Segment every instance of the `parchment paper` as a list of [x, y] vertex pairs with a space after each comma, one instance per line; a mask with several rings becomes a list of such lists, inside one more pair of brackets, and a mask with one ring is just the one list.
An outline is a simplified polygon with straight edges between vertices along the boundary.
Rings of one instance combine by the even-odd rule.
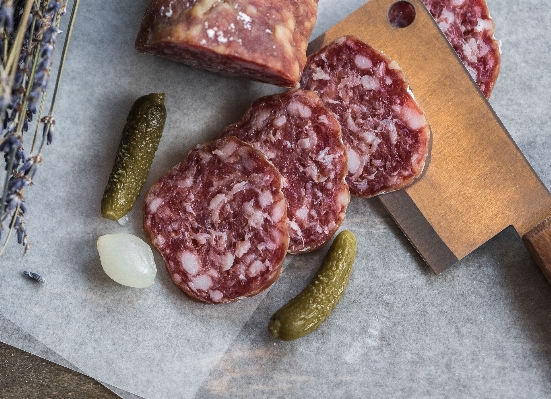
[[[513, 230], [507, 230], [442, 275], [434, 277], [376, 200], [353, 199], [343, 228], [352, 229], [360, 244], [356, 265], [347, 293], [332, 316], [317, 332], [291, 344], [270, 339], [265, 328], [270, 315], [305, 286], [326, 252], [288, 257], [282, 277], [266, 294], [222, 307], [197, 304], [185, 298], [169, 279], [159, 256], [155, 256], [159, 272], [155, 286], [142, 290], [120, 287], [103, 274], [94, 244], [99, 234], [128, 231], [143, 237], [139, 207], [132, 212], [128, 226], [122, 226], [99, 217], [99, 204], [129, 107], [138, 96], [152, 91], [167, 93], [168, 122], [146, 187], [177, 162], [192, 145], [215, 137], [224, 126], [239, 119], [253, 99], [280, 89], [239, 79], [228, 78], [136, 53], [133, 43], [147, 0], [133, 2], [87, 1], [82, 2], [59, 101], [55, 143], [48, 149], [34, 186], [27, 191], [27, 225], [34, 246], [24, 258], [19, 247], [12, 246], [0, 260], [0, 302], [3, 315], [80, 370], [104, 382], [146, 398], [277, 397], [464, 397], [543, 398], [551, 395], [550, 287]], [[551, 13], [543, 3], [533, 0], [513, 4], [500, 0], [487, 1], [497, 26], [496, 36], [503, 42], [502, 70], [490, 103], [547, 187], [551, 187], [550, 75], [551, 45], [548, 41]], [[363, 1], [322, 1], [314, 37], [360, 6]], [[48, 281], [41, 286], [20, 277], [24, 268], [42, 273]]]
[[[80, 370], [54, 351], [43, 344], [32, 336], [26, 333], [13, 323], [2, 315], [0, 315], [0, 341], [7, 343], [15, 347], [37, 356], [78, 372], [82, 373], [82, 370]], [[103, 385], [122, 398], [127, 399], [140, 399], [140, 397], [108, 384], [103, 383]], [[0, 395], [4, 394], [3, 391], [3, 386], [0, 382]], [[2, 381], [3, 376], [0, 376], [0, 381]]]

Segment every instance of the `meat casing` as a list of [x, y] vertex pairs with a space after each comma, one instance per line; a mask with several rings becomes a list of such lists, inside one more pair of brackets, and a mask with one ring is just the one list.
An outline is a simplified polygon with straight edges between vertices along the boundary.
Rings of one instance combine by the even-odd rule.
[[230, 75], [238, 76], [286, 87], [293, 87], [297, 85], [306, 60], [306, 49], [309, 37], [316, 21], [317, 11], [317, 0], [231, 0], [224, 1], [212, 0], [153, 0], [146, 9], [135, 45], [138, 51], [168, 58], [197, 67]]

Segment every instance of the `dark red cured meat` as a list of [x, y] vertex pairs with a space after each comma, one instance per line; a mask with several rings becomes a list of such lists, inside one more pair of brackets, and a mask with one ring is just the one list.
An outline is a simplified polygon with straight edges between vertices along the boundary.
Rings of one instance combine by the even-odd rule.
[[138, 51], [165, 57], [190, 65], [229, 75], [240, 76], [263, 82], [286, 87], [293, 87], [297, 85], [306, 60], [306, 49], [309, 37], [316, 21], [317, 11], [317, 0], [178, 0], [153, 0], [147, 7], [135, 45]]
[[339, 38], [308, 58], [301, 82], [301, 87], [317, 92], [326, 106], [334, 112], [341, 125], [343, 140], [347, 149], [348, 161], [348, 175], [346, 179], [354, 196], [370, 197], [383, 193], [403, 188], [413, 182], [422, 172], [428, 151], [430, 131], [423, 112], [413, 98], [404, 75], [397, 63], [354, 36], [347, 36]]
[[254, 295], [267, 288], [279, 277], [289, 241], [285, 198], [281, 190], [282, 180], [280, 173], [258, 150], [234, 137], [226, 137], [197, 146], [189, 152], [183, 161], [158, 180], [146, 194], [144, 209], [144, 228], [147, 236], [163, 257], [172, 281], [194, 300], [212, 303], [227, 302]]
[[254, 102], [245, 114], [241, 121], [227, 128], [223, 134], [235, 136], [249, 143], [262, 152], [278, 168], [284, 179], [283, 192], [287, 200], [290, 238], [289, 253], [310, 252], [322, 246], [331, 238], [343, 221], [350, 197], [348, 187], [345, 181], [347, 170], [346, 150], [341, 138], [341, 128], [333, 113], [326, 108], [314, 92], [302, 90], [291, 90], [284, 93], [264, 97]]
[[498, 76], [500, 67], [500, 53], [499, 44], [494, 37], [495, 28], [485, 0], [422, 0], [442, 31], [485, 96], [489, 98]]

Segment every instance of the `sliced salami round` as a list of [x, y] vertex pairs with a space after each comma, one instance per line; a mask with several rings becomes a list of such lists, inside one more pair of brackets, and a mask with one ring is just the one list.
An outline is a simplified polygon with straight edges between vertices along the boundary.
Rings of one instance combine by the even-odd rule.
[[163, 257], [172, 280], [190, 297], [196, 300], [211, 303], [223, 303], [254, 295], [269, 287], [279, 277], [289, 241], [286, 202], [281, 190], [282, 180], [280, 173], [258, 150], [234, 137], [227, 137], [199, 145], [192, 149], [183, 161], [158, 180], [146, 194], [144, 209], [144, 228], [147, 236]]
[[222, 135], [232, 135], [250, 143], [264, 154], [278, 168], [284, 179], [283, 192], [287, 200], [290, 238], [289, 253], [310, 252], [320, 247], [330, 240], [344, 219], [346, 210], [350, 197], [348, 187], [345, 181], [347, 170], [346, 150], [341, 138], [341, 128], [333, 113], [324, 106], [318, 95], [313, 92], [298, 89], [261, 98], [253, 103], [239, 123], [229, 126]]
[[489, 98], [498, 76], [500, 67], [500, 53], [499, 44], [494, 35], [495, 28], [485, 0], [422, 0], [425, 5], [475, 81], [484, 95]]
[[317, 92], [326, 106], [334, 112], [341, 125], [343, 140], [348, 154], [348, 174], [346, 179], [354, 196], [371, 197], [382, 193], [400, 189], [412, 183], [422, 172], [428, 151], [430, 130], [423, 112], [414, 99], [404, 75], [397, 63], [354, 36], [348, 36], [339, 38], [308, 58], [301, 82], [303, 88]]
[[254, 80], [286, 87], [298, 86], [300, 75], [306, 61], [306, 51], [308, 40], [316, 21], [318, 0], [228, 0], [224, 1], [210, 0], [152, 0], [146, 9], [135, 45], [138, 51], [164, 57], [196, 67], [230, 75], [246, 77]]

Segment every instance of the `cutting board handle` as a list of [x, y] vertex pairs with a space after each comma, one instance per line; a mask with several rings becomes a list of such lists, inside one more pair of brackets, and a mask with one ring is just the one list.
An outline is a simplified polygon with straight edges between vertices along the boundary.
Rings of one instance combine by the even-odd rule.
[[551, 285], [551, 215], [543, 221], [537, 225], [524, 235], [522, 238], [525, 245], [546, 277]]

